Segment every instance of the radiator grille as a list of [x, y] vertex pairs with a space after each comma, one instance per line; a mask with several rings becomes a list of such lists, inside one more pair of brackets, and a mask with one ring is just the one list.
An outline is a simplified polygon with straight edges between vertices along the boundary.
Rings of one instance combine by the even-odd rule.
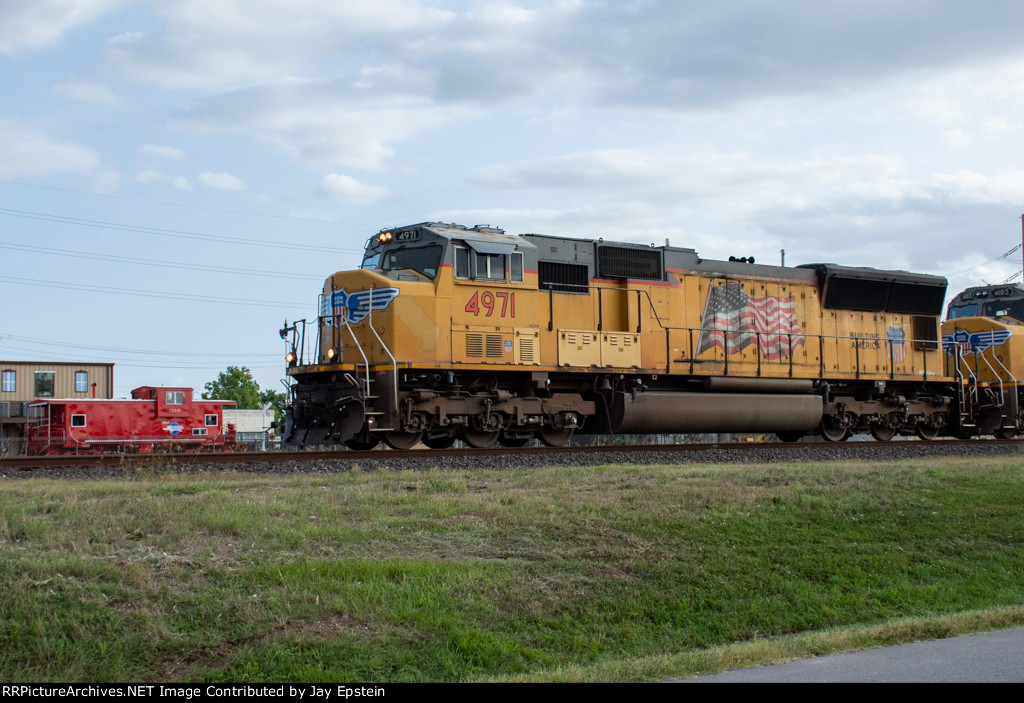
[[535, 363], [535, 340], [531, 337], [520, 337], [520, 361], [523, 363]]
[[497, 334], [488, 334], [486, 337], [486, 356], [489, 358], [502, 358], [504, 347], [504, 340], [503, 335]]

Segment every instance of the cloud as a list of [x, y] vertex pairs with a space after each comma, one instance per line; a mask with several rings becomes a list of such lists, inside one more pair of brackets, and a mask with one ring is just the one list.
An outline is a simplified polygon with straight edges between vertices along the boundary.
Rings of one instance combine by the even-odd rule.
[[120, 183], [120, 175], [117, 171], [109, 169], [96, 174], [92, 180], [92, 188], [93, 192], [103, 194], [108, 194], [116, 191]]
[[94, 151], [70, 142], [54, 139], [35, 129], [11, 120], [0, 119], [0, 178], [11, 179], [60, 174], [88, 174], [100, 167], [100, 158]]
[[243, 190], [247, 188], [246, 184], [240, 179], [228, 173], [220, 173], [204, 172], [199, 174], [197, 178], [199, 182], [211, 188], [222, 190], [239, 191]]
[[316, 61], [356, 55], [385, 46], [392, 52], [416, 38], [422, 39], [456, 16], [450, 11], [433, 8], [415, 0], [378, 0], [362, 3], [340, 3], [335, 0], [294, 0], [284, 5], [276, 0], [221, 0], [213, 4], [205, 0], [181, 0], [171, 3], [153, 3], [153, 11], [164, 18], [167, 30], [159, 36], [136, 31], [126, 32], [111, 39], [103, 56], [107, 64], [131, 79], [159, 84], [166, 88], [222, 89], [285, 77]]
[[147, 144], [140, 147], [140, 152], [143, 156], [172, 161], [177, 161], [184, 160], [187, 156], [186, 152], [180, 149], [164, 145]]
[[317, 188], [317, 193], [322, 196], [338, 202], [354, 204], [370, 204], [379, 202], [390, 196], [389, 190], [383, 186], [374, 186], [361, 183], [350, 176], [335, 174], [329, 174], [324, 176]]
[[24, 49], [37, 49], [51, 47], [59, 44], [67, 32], [133, 0], [5, 0], [0, 5], [0, 53], [15, 53]]
[[120, 97], [113, 93], [107, 85], [99, 82], [78, 80], [76, 81], [66, 81], [55, 84], [53, 88], [54, 93], [65, 98], [85, 102], [105, 105], [114, 108], [120, 108], [124, 102]]
[[157, 183], [168, 184], [176, 189], [188, 191], [194, 189], [187, 178], [180, 176], [172, 176], [153, 170], [145, 170], [138, 173], [135, 178], [136, 182], [144, 184], [151, 183]]
[[773, 97], [817, 94], [835, 96], [897, 76], [990, 59], [1000, 54], [1021, 53], [1017, 29], [1024, 18], [1024, 6], [1009, 0], [1001, 0], [970, 6], [944, 3], [941, 9], [912, 2], [894, 6], [881, 0], [838, 0], [827, 3], [785, 1], [772, 3], [614, 3], [586, 5], [567, 34], [575, 34], [575, 40], [564, 37], [591, 70], [595, 99], [601, 102], [689, 111], [716, 108]]
[[288, 214], [289, 217], [299, 220], [309, 220], [327, 222], [337, 222], [336, 218], [331, 214], [318, 210], [306, 209], [308, 210], [302, 210], [290, 211]]
[[250, 130], [256, 140], [286, 154], [305, 168], [322, 171], [340, 167], [379, 171], [393, 155], [393, 144], [468, 113], [460, 108], [441, 108], [403, 94], [376, 97], [345, 81], [289, 79], [232, 91], [210, 97], [189, 108], [176, 111], [172, 116], [172, 124], [178, 128], [197, 132]]

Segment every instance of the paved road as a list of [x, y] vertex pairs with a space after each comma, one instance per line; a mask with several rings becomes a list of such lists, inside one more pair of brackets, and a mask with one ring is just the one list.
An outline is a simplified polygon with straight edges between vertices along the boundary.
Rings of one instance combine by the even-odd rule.
[[758, 683], [781, 682], [881, 682], [1024, 683], [1024, 628], [1007, 630], [814, 658], [777, 665], [744, 669], [690, 679], [686, 682], [735, 682]]

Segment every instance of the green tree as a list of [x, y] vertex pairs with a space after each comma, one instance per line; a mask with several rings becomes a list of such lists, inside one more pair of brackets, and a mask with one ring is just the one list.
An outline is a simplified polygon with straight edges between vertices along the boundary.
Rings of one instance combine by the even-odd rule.
[[246, 367], [227, 366], [226, 371], [220, 373], [217, 379], [206, 383], [202, 398], [208, 400], [215, 399], [236, 401], [238, 409], [259, 409], [261, 402], [261, 393], [259, 385], [254, 379], [250, 370]]
[[274, 418], [279, 428], [283, 428], [283, 409], [286, 397], [283, 392], [270, 390], [263, 392], [251, 374], [251, 370], [246, 367], [227, 366], [226, 371], [220, 373], [217, 379], [206, 383], [201, 398], [209, 400], [215, 399], [236, 401], [238, 409], [258, 409], [269, 402], [274, 407]]

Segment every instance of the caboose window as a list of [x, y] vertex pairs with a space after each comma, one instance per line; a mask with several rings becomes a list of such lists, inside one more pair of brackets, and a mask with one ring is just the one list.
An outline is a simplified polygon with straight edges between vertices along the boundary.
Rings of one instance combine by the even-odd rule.
[[71, 417], [71, 427], [86, 427], [86, 414], [73, 414]]
[[205, 422], [206, 426], [216, 426], [218, 423], [218, 416], [215, 414], [205, 414]]
[[165, 395], [165, 403], [168, 405], [180, 405], [184, 404], [184, 392], [180, 391], [167, 391]]
[[207, 435], [207, 430], [204, 426], [204, 428], [193, 428], [192, 435], [195, 436]]

